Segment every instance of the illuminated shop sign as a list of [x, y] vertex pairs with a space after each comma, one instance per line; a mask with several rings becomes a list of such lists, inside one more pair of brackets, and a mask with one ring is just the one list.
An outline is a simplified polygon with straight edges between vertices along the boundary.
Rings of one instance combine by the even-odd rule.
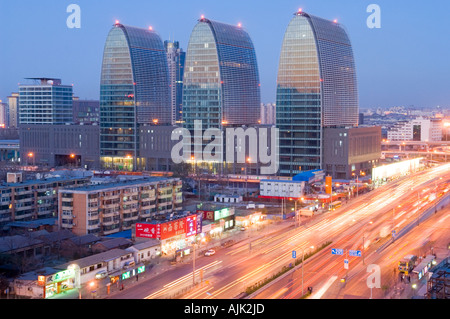
[[123, 280], [127, 279], [131, 277], [131, 273], [129, 270], [128, 272], [122, 273], [122, 275], [121, 279]]
[[137, 272], [138, 274], [141, 273], [145, 272], [145, 265], [141, 266], [137, 268]]
[[234, 215], [234, 210], [229, 208], [223, 208], [223, 209], [212, 211], [198, 210], [197, 213], [202, 213], [203, 217], [203, 219], [208, 220], [213, 220], [215, 221]]
[[74, 278], [75, 277], [75, 273], [73, 269], [68, 269], [63, 271], [62, 271], [52, 275], [46, 277], [45, 283], [48, 284], [49, 284], [66, 280], [70, 278]]

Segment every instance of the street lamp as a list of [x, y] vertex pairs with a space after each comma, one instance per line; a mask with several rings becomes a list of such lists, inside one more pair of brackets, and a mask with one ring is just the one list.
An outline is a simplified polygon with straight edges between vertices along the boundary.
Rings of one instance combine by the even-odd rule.
[[[394, 220], [395, 208], [397, 207], [394, 207], [392, 213], [392, 232], [394, 229]], [[399, 208], [401, 208], [401, 205], [396, 206]], [[394, 236], [393, 239], [394, 240], [395, 240]]]
[[32, 159], [33, 159], [33, 166], [35, 162], [34, 157], [34, 153], [32, 152], [30, 152], [26, 155], [28, 155], [29, 160]]
[[95, 283], [96, 282], [92, 281], [89, 283], [89, 287], [91, 291], [92, 299], [94, 299], [94, 295], [95, 291], [91, 289], [94, 289], [95, 287]]
[[[195, 287], [195, 267], [196, 251], [196, 247], [197, 245], [194, 241], [193, 243], [193, 284]], [[203, 241], [203, 243], [207, 241], [205, 240], [207, 239], [203, 238], [201, 240], [201, 244]]]
[[[304, 267], [304, 252], [306, 248], [304, 247], [302, 250], [302, 297], [304, 293], [304, 269], [303, 271]], [[314, 249], [314, 246], [309, 246], [311, 247], [307, 247], [310, 249]]]
[[79, 297], [80, 300], [81, 298], [81, 284], [80, 271], [80, 267], [76, 264], [70, 264], [67, 269], [73, 270], [74, 272], [74, 287], [78, 289]]
[[[129, 154], [127, 154], [125, 158], [126, 158], [125, 164], [125, 168], [126, 170], [128, 166], [128, 162], [132, 162], [128, 160], [130, 160], [134, 157], [133, 156]], [[130, 163], [130, 167], [132, 164], [133, 163]]]
[[248, 157], [247, 156], [245, 169], [246, 177], [246, 195], [248, 199], [248, 176], [247, 167], [247, 163], [251, 163], [251, 159], [252, 158]]

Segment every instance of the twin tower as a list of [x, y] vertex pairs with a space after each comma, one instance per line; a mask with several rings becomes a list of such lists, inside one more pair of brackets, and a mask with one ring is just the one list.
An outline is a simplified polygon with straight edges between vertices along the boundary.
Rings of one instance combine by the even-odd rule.
[[[279, 130], [279, 151], [280, 173], [289, 174], [297, 165], [307, 169], [322, 168], [322, 153], [323, 127], [358, 126], [358, 99], [355, 67], [351, 44], [346, 32], [339, 23], [314, 16], [298, 10], [290, 22], [283, 39], [278, 69], [276, 107], [276, 126]], [[168, 62], [163, 42], [155, 30], [130, 27], [117, 22], [109, 33], [105, 44], [101, 74], [100, 97], [100, 150], [103, 163], [119, 162], [131, 158], [135, 167], [139, 165], [139, 130], [144, 125], [172, 125], [172, 117]], [[201, 120], [202, 129], [249, 125], [258, 125], [260, 118], [260, 81], [255, 51], [251, 38], [241, 25], [236, 26], [209, 20], [202, 16], [192, 31], [187, 49], [184, 71], [183, 88], [183, 127], [193, 132], [195, 121]]]

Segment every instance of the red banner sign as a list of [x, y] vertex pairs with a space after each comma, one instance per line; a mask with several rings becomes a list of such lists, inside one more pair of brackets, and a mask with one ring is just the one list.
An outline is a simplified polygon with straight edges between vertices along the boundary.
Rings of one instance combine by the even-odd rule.
[[202, 213], [203, 215], [203, 219], [206, 220], [215, 220], [215, 212], [213, 211], [209, 211], [197, 210], [197, 213]]
[[136, 223], [136, 237], [153, 238], [159, 239], [161, 236], [161, 231], [160, 224], [137, 223]]
[[175, 220], [164, 223], [161, 224], [161, 239], [164, 239], [172, 237], [183, 234], [186, 232], [186, 222], [185, 218]]
[[136, 237], [152, 238], [161, 239], [165, 239], [184, 234], [188, 237], [194, 235], [199, 231], [201, 232], [201, 224], [200, 227], [197, 223], [198, 216], [194, 214], [186, 217], [171, 221], [159, 224], [140, 223], [136, 223]]

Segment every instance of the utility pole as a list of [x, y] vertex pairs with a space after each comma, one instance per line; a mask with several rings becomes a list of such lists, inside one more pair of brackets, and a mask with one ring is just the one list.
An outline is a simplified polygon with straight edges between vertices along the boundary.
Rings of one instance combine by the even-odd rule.
[[359, 186], [358, 175], [356, 176], [357, 186], [357, 196], [356, 197], [360, 196], [359, 195]]
[[[301, 266], [302, 270], [302, 297], [304, 294], [304, 254], [305, 248], [303, 248], [302, 251], [302, 268]], [[308, 248], [313, 249], [314, 249], [314, 246], [312, 246]]]
[[363, 265], [365, 265], [365, 235], [363, 235], [363, 242], [362, 253]]
[[195, 266], [196, 250], [196, 245], [194, 242], [193, 247], [193, 284], [195, 287]]

